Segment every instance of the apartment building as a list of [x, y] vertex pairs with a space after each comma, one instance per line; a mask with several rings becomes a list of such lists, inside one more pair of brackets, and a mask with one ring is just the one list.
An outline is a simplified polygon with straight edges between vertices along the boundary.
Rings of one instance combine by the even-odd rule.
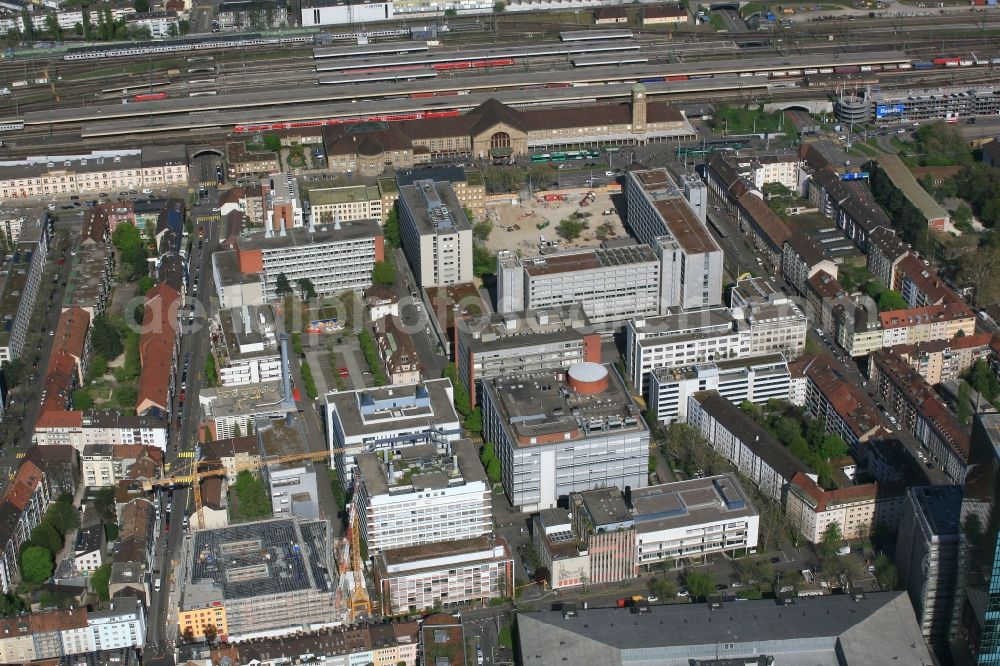
[[639, 241], [651, 247], [662, 262], [660, 281], [660, 312], [669, 307], [678, 306], [685, 309], [718, 305], [722, 304], [722, 287], [723, 253], [703, 223], [685, 199], [665, 169], [628, 171], [625, 186], [628, 227]]
[[299, 290], [298, 280], [308, 279], [319, 296], [349, 291], [361, 291], [371, 286], [371, 274], [376, 262], [383, 260], [384, 243], [379, 224], [370, 220], [294, 228], [282, 228], [272, 233], [269, 228], [263, 233], [239, 239], [234, 250], [217, 252], [212, 255], [213, 278], [222, 309], [274, 302], [280, 298], [276, 288], [279, 275], [284, 275], [292, 290]]
[[626, 326], [626, 371], [630, 384], [643, 395], [647, 395], [651, 372], [657, 368], [690, 367], [695, 365], [733, 358], [750, 356], [750, 333], [745, 321], [738, 321], [729, 308], [714, 307], [687, 311], [671, 307], [662, 316], [631, 319]]
[[83, 155], [55, 156], [31, 156], [21, 160], [0, 162], [0, 200], [118, 191], [143, 188], [156, 188], [173, 185], [186, 185], [188, 181], [187, 153], [183, 145], [153, 147], [148, 146], [141, 149], [110, 151], [96, 151]]
[[103, 523], [78, 529], [74, 543], [72, 553], [73, 572], [78, 575], [90, 575], [104, 564], [105, 555], [107, 548]]
[[225, 481], [227, 485], [233, 484], [238, 473], [237, 468], [248, 468], [259, 463], [261, 458], [261, 452], [256, 434], [249, 434], [239, 437], [205, 442], [201, 444], [202, 460], [209, 464], [216, 463], [226, 469]]
[[55, 498], [52, 493], [51, 484], [47, 482], [43, 470], [30, 460], [25, 460], [18, 468], [0, 501], [0, 546], [2, 550], [0, 557], [0, 589], [5, 594], [11, 592], [19, 580], [21, 547], [29, 538], [32, 530], [40, 523], [49, 504]]
[[631, 239], [617, 239], [603, 242], [600, 247], [565, 251], [525, 258], [507, 250], [498, 254], [497, 297], [499, 311], [503, 313], [564, 307], [579, 303], [592, 323], [615, 323], [634, 317], [656, 316], [660, 311], [660, 296], [659, 292], [660, 262], [650, 248]]
[[826, 490], [819, 486], [811, 474], [800, 472], [793, 477], [789, 486], [785, 504], [785, 512], [791, 523], [805, 539], [812, 543], [820, 543], [828, 526], [836, 522], [843, 538], [849, 540], [869, 538], [877, 523], [882, 523], [892, 530], [898, 526], [902, 509], [902, 498], [897, 490], [890, 491], [875, 483], [858, 484]]
[[928, 456], [956, 485], [964, 482], [969, 463], [970, 437], [957, 418], [945, 405], [942, 399], [921, 375], [899, 356], [887, 350], [881, 350], [870, 356], [869, 373], [873, 390], [899, 419], [899, 425], [912, 433], [928, 451]]
[[892, 228], [878, 228], [870, 235], [867, 256], [867, 269], [886, 288], [899, 291], [900, 263], [911, 254], [910, 246], [898, 236]]
[[751, 277], [737, 282], [731, 292], [731, 303], [735, 317], [743, 317], [749, 325], [750, 337], [750, 354], [755, 355], [781, 353], [792, 360], [804, 353], [808, 322], [806, 316], [794, 301], [785, 294], [775, 289], [773, 284], [764, 278]]
[[654, 369], [650, 376], [648, 405], [659, 423], [667, 424], [687, 421], [688, 398], [697, 391], [716, 390], [736, 405], [746, 401], [757, 404], [766, 404], [770, 399], [789, 400], [791, 392], [791, 377], [786, 359], [781, 353], [756, 357], [730, 359], [693, 365], [688, 367], [662, 367]]
[[284, 28], [288, 23], [288, 5], [273, 0], [226, 0], [219, 5], [217, 15], [221, 30], [258, 30]]
[[167, 444], [167, 427], [162, 420], [150, 415], [130, 415], [108, 410], [70, 411], [44, 409], [35, 424], [34, 442], [40, 446], [69, 445], [82, 455], [87, 446], [137, 445], [155, 447], [165, 452]]
[[220, 337], [214, 347], [220, 385], [225, 387], [257, 384], [281, 379], [281, 360], [277, 342], [273, 310], [268, 305], [256, 306], [245, 305], [239, 308], [222, 309], [218, 315]]
[[308, 199], [313, 222], [317, 224], [328, 224], [338, 220], [345, 222], [360, 220], [371, 220], [384, 221], [382, 194], [378, 186], [358, 185], [342, 187], [310, 189], [308, 193]]
[[948, 303], [959, 304], [963, 303], [962, 299], [955, 293], [929, 265], [927, 261], [913, 254], [906, 254], [899, 261], [895, 268], [894, 277], [896, 288], [903, 296], [911, 308], [917, 308]]
[[421, 379], [420, 364], [414, 344], [410, 335], [397, 324], [397, 318], [388, 316], [374, 322], [374, 342], [384, 369], [391, 385], [404, 385], [418, 383]]
[[835, 278], [838, 274], [838, 264], [826, 255], [818, 245], [810, 238], [802, 234], [793, 234], [784, 245], [781, 266], [783, 276], [788, 283], [794, 287], [799, 296], [806, 296], [808, 280], [821, 271]]
[[180, 352], [178, 330], [178, 312], [181, 295], [165, 283], [159, 283], [146, 293], [143, 320], [143, 326], [139, 344], [139, 353], [141, 366], [136, 407], [136, 413], [141, 416], [148, 414], [160, 419], [169, 420], [171, 414], [175, 375], [177, 367], [177, 358]]
[[233, 664], [256, 664], [260, 666], [280, 666], [298, 659], [302, 655], [309, 655], [323, 666], [353, 666], [357, 664], [376, 664], [380, 666], [417, 666], [420, 625], [414, 621], [394, 621], [333, 628], [290, 636], [264, 637], [224, 646], [212, 647], [212, 664], [222, 663], [225, 658], [231, 659]]
[[989, 359], [992, 353], [991, 349], [992, 335], [987, 333], [955, 337], [950, 340], [936, 340], [920, 344], [895, 346], [888, 349], [911, 365], [930, 385], [934, 385], [954, 380], [974, 365], [977, 361]]
[[25, 663], [42, 660], [72, 663], [72, 656], [101, 651], [143, 647], [145, 641], [146, 615], [142, 601], [133, 597], [120, 597], [111, 603], [110, 609], [105, 611], [89, 611], [85, 608], [44, 611], [0, 619], [0, 661], [7, 663]]
[[567, 369], [493, 378], [483, 383], [482, 404], [484, 440], [494, 442], [500, 463], [503, 486], [509, 500], [523, 512], [553, 507], [561, 496], [599, 487], [639, 488], [647, 486], [649, 432], [621, 379], [610, 365], [584, 362]]
[[228, 175], [231, 180], [235, 180], [248, 176], [263, 175], [276, 172], [280, 169], [280, 162], [278, 153], [270, 151], [247, 151], [244, 141], [230, 143], [226, 145], [226, 160]]
[[354, 507], [369, 553], [432, 543], [456, 541], [490, 535], [492, 531], [492, 509], [489, 483], [475, 447], [470, 440], [451, 441], [405, 447], [398, 452], [364, 453], [356, 456], [357, 477]]
[[875, 200], [867, 184], [863, 182], [842, 180], [841, 176], [817, 150], [811, 147], [803, 146], [802, 150], [807, 153], [806, 161], [811, 162], [807, 186], [807, 196], [820, 212], [835, 222], [838, 228], [864, 252], [868, 250], [871, 235], [879, 228], [892, 229], [893, 223]]
[[147, 446], [139, 444], [87, 444], [80, 455], [83, 484], [89, 487], [116, 487], [121, 480], [138, 478], [140, 474], [149, 478], [154, 478], [156, 473], [163, 465], [163, 449], [155, 446]]
[[399, 187], [398, 212], [400, 233], [404, 251], [416, 278], [422, 287], [429, 287], [468, 282], [472, 280], [472, 232], [470, 223], [450, 183], [428, 180], [416, 180], [413, 184]]
[[924, 637], [931, 646], [944, 646], [957, 635], [962, 614], [961, 609], [965, 598], [966, 558], [967, 543], [961, 522], [963, 492], [961, 486], [923, 486], [906, 489], [897, 541], [896, 559], [900, 582], [909, 595]]
[[904, 310], [885, 311], [879, 313], [879, 319], [883, 333], [883, 347], [913, 344], [936, 340], [949, 340], [959, 335], [974, 335], [976, 326], [976, 315], [970, 308], [961, 302], [947, 302], [941, 304], [917, 307]]
[[[183, 633], [189, 629], [197, 637], [204, 637], [204, 627], [210, 624], [215, 626], [219, 638], [225, 641], [264, 634], [280, 635], [332, 626], [340, 621], [344, 610], [328, 573], [334, 571], [329, 526], [326, 521], [307, 521], [291, 518], [280, 518], [213, 529], [196, 530], [184, 544], [176, 570], [177, 590], [175, 597], [178, 629]], [[279, 565], [289, 575], [279, 575]]]
[[505, 541], [491, 536], [482, 536], [463, 540], [420, 545], [382, 551], [374, 559], [374, 580], [384, 613], [393, 615], [438, 607], [449, 607], [474, 601], [485, 605], [492, 599], [508, 596], [513, 590], [513, 558]]
[[333, 462], [339, 477], [347, 488], [353, 483], [356, 455], [367, 452], [381, 453], [386, 450], [398, 451], [409, 446], [442, 442], [452, 442], [463, 437], [460, 422], [454, 407], [454, 388], [449, 380], [445, 378], [409, 385], [328, 393], [325, 397], [326, 429]]
[[808, 472], [806, 466], [783, 446], [767, 431], [716, 391], [704, 391], [689, 396], [688, 423], [696, 428], [717, 453], [729, 461], [765, 495], [778, 502], [783, 502], [789, 485], [796, 474]]
[[824, 420], [827, 431], [840, 436], [850, 447], [852, 455], [860, 461], [865, 461], [861, 445], [877, 435], [883, 427], [883, 421], [873, 402], [860, 387], [843, 374], [830, 356], [821, 356], [813, 359], [807, 364], [804, 371], [807, 379], [806, 396], [806, 409], [811, 416]]
[[114, 267], [114, 256], [110, 244], [80, 244], [66, 260], [70, 265], [61, 308], [81, 308], [93, 318], [104, 313], [112, 291]]
[[584, 361], [599, 363], [601, 359], [601, 335], [591, 329], [591, 325], [580, 305], [496, 314], [469, 315], [457, 324], [455, 359], [459, 378], [470, 395], [470, 404], [477, 405], [481, 383], [494, 377], [568, 367]]
[[45, 268], [51, 232], [50, 217], [36, 225], [22, 228], [20, 239], [14, 247], [11, 257], [0, 269], [0, 277], [3, 281], [0, 293], [0, 316], [3, 324], [0, 328], [0, 362], [12, 361], [19, 357], [23, 347]]

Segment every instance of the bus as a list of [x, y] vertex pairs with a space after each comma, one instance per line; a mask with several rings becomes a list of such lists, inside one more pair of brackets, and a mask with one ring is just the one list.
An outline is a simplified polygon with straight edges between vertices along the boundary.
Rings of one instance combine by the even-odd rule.
[[556, 162], [563, 162], [567, 160], [567, 154], [563, 152], [555, 152], [551, 154], [551, 161]]
[[547, 152], [543, 154], [536, 154], [531, 156], [531, 161], [536, 163], [541, 162], [546, 162], [550, 160], [550, 156]]

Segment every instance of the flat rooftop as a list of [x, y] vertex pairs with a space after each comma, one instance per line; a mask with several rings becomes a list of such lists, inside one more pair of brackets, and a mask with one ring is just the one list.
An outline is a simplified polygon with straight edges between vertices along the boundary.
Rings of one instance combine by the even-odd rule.
[[[529, 374], [499, 377], [486, 381], [484, 385], [499, 408], [501, 421], [519, 447], [581, 439], [589, 437], [612, 436], [616, 433], [645, 431], [646, 427], [639, 415], [639, 411], [612, 366], [589, 363], [576, 366], [568, 371], [547, 371]], [[592, 386], [596, 389], [602, 382], [606, 382], [604, 388], [591, 393], [582, 393], [575, 391], [566, 378], [568, 374], [585, 365], [594, 375]]]
[[278, 355], [275, 336], [275, 326], [273, 310], [267, 305], [225, 309], [219, 312], [219, 319], [227, 354], [231, 360]]
[[632, 324], [642, 339], [637, 342], [641, 346], [650, 346], [716, 337], [723, 334], [735, 334], [739, 324], [727, 307], [713, 307], [696, 310], [685, 311], [678, 308], [669, 308], [668, 313], [657, 317], [649, 317]]
[[637, 532], [652, 532], [733, 519], [749, 518], [758, 514], [748, 496], [733, 474], [715, 476], [653, 486], [632, 491], [632, 516]]
[[310, 232], [309, 227], [299, 227], [287, 229], [284, 236], [277, 232], [269, 238], [262, 232], [240, 238], [237, 244], [242, 251], [259, 249], [265, 252], [275, 251], [292, 247], [302, 247], [320, 244], [332, 244], [367, 238], [374, 238], [381, 235], [381, 227], [376, 220], [356, 220], [354, 221], [315, 225], [315, 231]]
[[589, 325], [589, 321], [579, 304], [510, 313], [493, 313], [466, 317], [459, 334], [469, 349], [477, 352], [492, 349], [518, 348], [528, 344], [543, 344], [547, 342], [578, 340], [583, 336], [583, 332]]
[[600, 488], [579, 493], [581, 501], [594, 522], [595, 529], [607, 525], [632, 522], [632, 514], [624, 499], [621, 491], [616, 488]]
[[655, 201], [655, 208], [663, 219], [669, 233], [681, 247], [689, 254], [699, 254], [722, 251], [711, 235], [706, 226], [702, 224], [686, 200], [678, 198]]
[[385, 454], [363, 453], [354, 458], [369, 496], [393, 495], [459, 486], [476, 481], [487, 482], [487, 477], [478, 456], [478, 451], [470, 440], [462, 439], [451, 442], [449, 448], [443, 445], [427, 444], [403, 447], [391, 457], [393, 474], [391, 479], [384, 458]]
[[524, 271], [531, 277], [568, 273], [657, 262], [656, 255], [650, 247], [633, 240], [633, 244], [611, 247], [602, 247], [590, 249], [569, 251], [523, 259], [521, 261]]
[[378, 186], [355, 185], [355, 186], [311, 189], [308, 193], [308, 200], [312, 206], [334, 205], [381, 200], [381, 194]]
[[423, 288], [432, 312], [442, 330], [449, 337], [453, 336], [455, 316], [465, 317], [479, 315], [490, 312], [490, 308], [483, 299], [478, 289], [474, 283], [469, 282]]
[[183, 570], [186, 577], [181, 586], [179, 605], [181, 609], [197, 608], [213, 602], [279, 595], [309, 590], [329, 592], [327, 577], [332, 576], [330, 556], [330, 541], [326, 521], [300, 521], [293, 519], [275, 519], [215, 529], [196, 531], [186, 543], [184, 555], [186, 562]]
[[658, 367], [653, 370], [653, 375], [661, 381], [675, 381], [690, 380], [713, 374], [726, 375], [727, 380], [738, 374], [745, 377], [752, 369], [756, 377], [788, 374], [787, 361], [783, 354], [776, 353], [761, 356], [729, 359], [680, 367]]
[[[491, 536], [481, 536], [462, 540], [431, 543], [386, 550], [382, 551], [380, 555], [387, 566], [397, 566], [418, 563], [425, 560], [441, 558], [451, 558], [462, 555], [468, 555], [491, 550], [503, 542]], [[437, 570], [448, 566], [443, 564], [422, 568], [426, 570]], [[408, 573], [419, 572], [423, 569], [406, 569]]]
[[291, 396], [282, 396], [282, 381], [270, 381], [255, 384], [232, 387], [222, 387], [215, 389], [202, 389], [199, 399], [205, 410], [207, 416], [214, 418], [260, 414], [282, 411], [280, 403], [283, 397], [291, 399]]
[[935, 536], [952, 536], [957, 535], [962, 531], [961, 514], [963, 495], [963, 486], [951, 485], [945, 486], [930, 486], [911, 488], [907, 491], [912, 493]]
[[415, 180], [412, 184], [399, 187], [399, 195], [414, 219], [419, 235], [440, 234], [449, 234], [472, 229], [449, 181]]
[[263, 423], [259, 418], [256, 422], [257, 432], [260, 443], [260, 448], [265, 456], [281, 456], [303, 454], [309, 452], [305, 434], [302, 425], [302, 419], [296, 418], [289, 426], [285, 418], [274, 418]]
[[325, 396], [328, 407], [336, 411], [345, 435], [351, 437], [381, 433], [388, 429], [400, 429], [407, 423], [415, 424], [424, 423], [429, 427], [457, 422], [458, 418], [451, 395], [452, 386], [448, 379], [437, 379], [414, 384], [329, 393]]

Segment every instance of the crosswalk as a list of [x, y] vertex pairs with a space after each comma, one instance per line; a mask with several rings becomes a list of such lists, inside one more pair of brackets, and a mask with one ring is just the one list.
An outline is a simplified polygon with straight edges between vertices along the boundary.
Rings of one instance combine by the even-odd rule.
[[194, 458], [195, 453], [193, 452], [195, 451], [184, 451], [179, 453], [178, 454], [177, 458]]
[[205, 223], [220, 222], [222, 217], [218, 214], [213, 214], [211, 215], [200, 215], [195, 218], [198, 223]]
[[26, 457], [26, 452], [22, 451], [19, 451], [16, 455], [17, 460], [18, 459], [22, 459]]

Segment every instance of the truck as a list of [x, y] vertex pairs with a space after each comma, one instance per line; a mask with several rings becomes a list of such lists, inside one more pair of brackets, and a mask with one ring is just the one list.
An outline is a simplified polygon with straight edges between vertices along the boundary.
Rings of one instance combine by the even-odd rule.
[[549, 221], [546, 221], [536, 224], [536, 228], [541, 231], [551, 225]]

